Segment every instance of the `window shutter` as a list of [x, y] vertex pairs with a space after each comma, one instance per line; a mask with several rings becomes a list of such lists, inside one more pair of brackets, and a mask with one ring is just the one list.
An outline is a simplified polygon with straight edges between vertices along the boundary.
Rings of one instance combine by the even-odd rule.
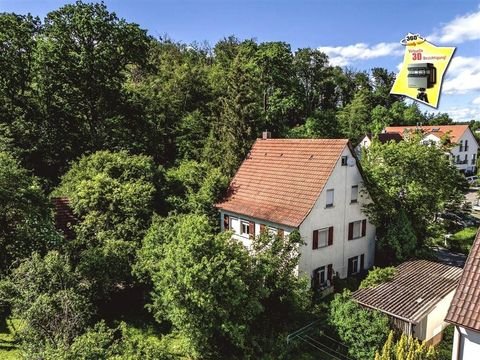
[[266, 228], [265, 224], [260, 224], [260, 234], [263, 234], [265, 232], [265, 228]]
[[348, 235], [348, 240], [352, 240], [353, 238], [353, 230], [354, 224], [352, 221], [350, 224], [349, 222]]
[[327, 268], [327, 278], [331, 283], [333, 276], [333, 268], [332, 264], [329, 264]]
[[367, 223], [366, 219], [362, 221], [362, 237], [366, 235], [366, 223]]
[[364, 270], [364, 254], [361, 255], [360, 264], [360, 269], [361, 271]]
[[253, 222], [249, 222], [249, 233], [250, 237], [254, 238], [255, 236], [255, 223]]
[[282, 229], [278, 229], [278, 233], [277, 233], [279, 238], [283, 239], [284, 237], [284, 230]]
[[319, 269], [315, 269], [313, 272], [312, 281], [312, 286], [313, 288], [317, 288], [319, 287], [318, 270]]
[[314, 230], [313, 232], [313, 236], [312, 249], [318, 249], [318, 230]]
[[353, 265], [352, 258], [351, 258], [349, 259], [348, 260], [348, 267], [347, 274], [350, 275], [352, 274], [353, 270]]
[[333, 245], [333, 233], [334, 227], [332, 226], [333, 227], [329, 227], [328, 236], [328, 246]]
[[224, 214], [224, 230], [229, 230], [230, 225], [229, 222], [229, 215]]

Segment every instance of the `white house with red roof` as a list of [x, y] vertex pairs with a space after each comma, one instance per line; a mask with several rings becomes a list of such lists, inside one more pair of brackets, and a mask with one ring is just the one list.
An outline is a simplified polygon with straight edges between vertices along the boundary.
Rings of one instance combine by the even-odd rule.
[[391, 134], [399, 134], [403, 136], [408, 132], [417, 131], [421, 131], [423, 134], [422, 142], [428, 145], [432, 143], [438, 144], [444, 139], [448, 137], [449, 141], [455, 145], [450, 151], [449, 155], [452, 161], [459, 170], [466, 173], [472, 173], [476, 171], [476, 165], [478, 149], [478, 144], [474, 135], [468, 125], [440, 125], [438, 126], [395, 126], [385, 128], [385, 132]]
[[238, 170], [230, 185], [229, 194], [223, 201], [217, 204], [221, 217], [222, 230], [233, 230], [234, 238], [242, 242], [246, 247], [250, 247], [254, 238], [264, 230], [283, 236], [287, 236], [297, 228], [305, 244], [300, 248], [299, 272], [311, 276], [314, 284], [323, 288], [329, 285], [334, 275], [343, 278], [373, 266], [375, 249], [375, 228], [368, 220], [361, 207], [370, 200], [368, 194], [364, 188], [362, 176], [348, 140], [342, 139], [277, 139], [263, 138], [256, 141], [247, 157]]

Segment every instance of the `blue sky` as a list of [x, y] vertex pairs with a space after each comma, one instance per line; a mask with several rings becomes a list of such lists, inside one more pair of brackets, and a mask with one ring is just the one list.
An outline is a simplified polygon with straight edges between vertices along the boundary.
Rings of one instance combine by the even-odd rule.
[[[399, 41], [408, 32], [419, 33], [435, 44], [441, 46], [456, 46], [457, 50], [447, 73], [438, 111], [447, 112], [457, 121], [475, 119], [480, 120], [480, 1], [450, 0], [395, 1], [391, 0], [289, 1], [253, 1], [247, 0], [203, 1], [105, 0], [108, 8], [129, 21], [136, 22], [154, 36], [168, 35], [172, 39], [189, 43], [195, 41], [207, 41], [212, 44], [224, 37], [233, 34], [240, 38], [255, 38], [259, 41], [285, 41], [291, 44], [293, 50], [303, 47], [320, 48], [328, 53], [333, 63], [366, 71], [372, 67], [381, 66], [396, 72], [404, 51]], [[50, 11], [70, 1], [48, 0], [0, 0], [0, 11], [35, 14], [42, 17]]]

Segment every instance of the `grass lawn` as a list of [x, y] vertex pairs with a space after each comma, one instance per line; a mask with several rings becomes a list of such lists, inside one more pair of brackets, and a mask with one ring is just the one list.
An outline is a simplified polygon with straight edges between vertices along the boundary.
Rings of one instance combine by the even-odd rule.
[[21, 355], [20, 351], [17, 346], [15, 338], [15, 331], [18, 330], [21, 325], [18, 320], [8, 318], [6, 321], [0, 321], [0, 359], [5, 360], [21, 359]]
[[476, 227], [468, 227], [452, 235], [452, 237], [448, 240], [449, 248], [453, 251], [460, 252], [468, 255], [476, 235], [477, 229]]

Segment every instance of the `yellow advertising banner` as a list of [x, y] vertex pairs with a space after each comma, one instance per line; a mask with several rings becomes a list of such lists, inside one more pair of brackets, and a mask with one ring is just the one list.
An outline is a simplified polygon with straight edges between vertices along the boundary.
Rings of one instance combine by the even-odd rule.
[[407, 96], [415, 100], [437, 109], [439, 100], [443, 78], [448, 66], [455, 51], [455, 47], [438, 47], [432, 44], [418, 34], [409, 33], [400, 43], [405, 46], [404, 58], [401, 69], [397, 76], [390, 93], [394, 94]]

